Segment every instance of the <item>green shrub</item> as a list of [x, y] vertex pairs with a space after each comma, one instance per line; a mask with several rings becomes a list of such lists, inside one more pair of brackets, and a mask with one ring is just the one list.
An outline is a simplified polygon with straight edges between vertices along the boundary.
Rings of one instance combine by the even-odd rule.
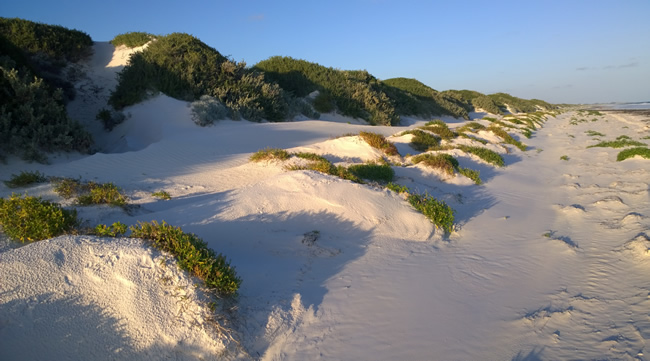
[[386, 154], [391, 156], [394, 155], [399, 155], [398, 151], [394, 144], [386, 140], [384, 136], [380, 134], [376, 133], [360, 131], [359, 135], [362, 139], [372, 147], [381, 150]]
[[99, 224], [94, 228], [93, 233], [98, 236], [105, 237], [119, 237], [125, 234], [127, 230], [127, 226], [120, 222], [116, 222], [109, 226], [103, 224]]
[[501, 107], [489, 96], [484, 95], [479, 97], [472, 99], [471, 103], [475, 109], [481, 109], [489, 113], [494, 114], [503, 114]]
[[277, 148], [265, 148], [267, 149], [260, 150], [251, 155], [250, 160], [254, 162], [257, 162], [265, 160], [286, 160], [290, 158], [290, 154], [286, 150]]
[[455, 132], [450, 130], [447, 124], [440, 120], [435, 120], [427, 123], [422, 127], [418, 128], [429, 131], [434, 133], [438, 135], [442, 138], [448, 140], [453, 139], [459, 135]]
[[228, 296], [236, 293], [241, 283], [241, 279], [236, 274], [235, 270], [223, 255], [215, 253], [212, 249], [208, 248], [206, 242], [194, 234], [183, 232], [180, 227], [174, 227], [163, 221], [161, 225], [154, 221], [150, 223], [140, 221], [137, 226], [130, 226], [131, 233], [130, 237], [143, 239], [156, 248], [174, 255], [180, 268], [203, 280], [206, 286], [215, 290], [223, 296]]
[[151, 34], [144, 32], [130, 32], [116, 35], [110, 42], [113, 46], [118, 47], [116, 46], [124, 45], [130, 48], [133, 48], [145, 45], [147, 43], [155, 38], [155, 36]]
[[171, 200], [172, 198], [170, 194], [168, 192], [164, 191], [160, 191], [156, 192], [153, 192], [152, 195], [154, 197], [165, 200]]
[[480, 171], [467, 168], [460, 167], [459, 166], [458, 171], [460, 174], [465, 176], [472, 180], [476, 185], [480, 185], [482, 184], [482, 180], [480, 178]]
[[524, 144], [518, 141], [511, 136], [504, 130], [503, 129], [493, 125], [492, 125], [487, 129], [491, 131], [496, 135], [500, 137], [504, 140], [505, 143], [514, 145], [515, 146], [519, 149], [523, 151], [527, 151], [527, 146]]
[[458, 128], [457, 127], [457, 132], [460, 133], [468, 131], [473, 131], [482, 130], [486, 128], [485, 126], [480, 123], [476, 122], [470, 122], [466, 124]]
[[412, 134], [413, 136], [411, 140], [410, 145], [414, 150], [423, 151], [436, 150], [440, 148], [440, 139], [433, 135], [427, 132], [417, 129], [406, 131], [405, 130], [404, 134]]
[[461, 145], [457, 147], [457, 148], [467, 153], [475, 155], [484, 161], [491, 164], [501, 167], [505, 166], [505, 163], [501, 155], [487, 148], [470, 146]]
[[9, 199], [0, 198], [0, 224], [5, 232], [10, 238], [21, 242], [42, 240], [52, 238], [67, 233], [73, 232], [78, 225], [77, 214], [76, 210], [68, 210], [61, 208], [58, 204], [42, 200], [40, 197], [24, 196], [13, 194]]
[[113, 206], [122, 206], [126, 205], [127, 199], [121, 192], [121, 189], [112, 183], [101, 184], [89, 183], [90, 190], [89, 193], [78, 196], [77, 200], [79, 204], [84, 206], [91, 205], [107, 204]]
[[523, 134], [526, 138], [530, 139], [532, 135], [532, 133], [530, 129], [522, 129], [521, 132], [522, 130], [522, 136]]
[[110, 131], [116, 126], [122, 123], [126, 118], [123, 113], [111, 111], [103, 107], [96, 115], [96, 120], [101, 121], [103, 125], [105, 130]]
[[428, 153], [424, 153], [411, 158], [414, 164], [423, 163], [428, 167], [441, 170], [445, 172], [450, 175], [453, 175], [456, 170], [458, 170], [459, 164], [457, 160], [452, 156], [448, 154], [442, 153], [434, 154]]
[[10, 180], [4, 182], [6, 186], [10, 188], [25, 187], [34, 184], [47, 182], [48, 178], [43, 174], [37, 171], [30, 172], [26, 171], [22, 171], [21, 173], [17, 175], [13, 174]]
[[357, 177], [360, 178], [372, 181], [383, 182], [388, 182], [392, 181], [395, 173], [391, 166], [387, 164], [377, 165], [379, 164], [360, 164], [358, 165], [352, 165], [347, 168], [348, 171]]
[[386, 185], [386, 188], [393, 191], [397, 193], [409, 193], [409, 191], [408, 187], [394, 183], [390, 182]]
[[458, 118], [469, 119], [468, 112], [472, 109], [466, 107], [464, 103], [448, 92], [439, 92], [427, 86], [416, 79], [402, 78], [394, 78], [381, 81], [381, 89], [385, 92], [395, 105], [395, 108], [398, 113], [404, 115], [414, 115], [424, 117], [438, 115], [449, 115]]
[[119, 82], [111, 96], [109, 102], [116, 110], [137, 103], [145, 99], [148, 91], [159, 91], [178, 99], [192, 101], [203, 95], [210, 95], [226, 106], [232, 119], [244, 118], [253, 121], [265, 119], [272, 121], [281, 121], [286, 119], [290, 107], [285, 94], [277, 84], [266, 81], [263, 74], [246, 67], [245, 62], [237, 63], [228, 59], [215, 50], [191, 35], [179, 33], [159, 37], [144, 50], [132, 55], [129, 64], [118, 74]]
[[43, 79], [29, 75], [20, 76], [18, 71], [0, 66], [0, 94], [5, 93], [0, 98], [0, 153], [19, 154], [26, 160], [43, 162], [47, 159], [44, 152], [63, 151], [67, 152], [72, 151], [88, 152], [92, 143], [92, 139], [89, 133], [77, 122], [68, 117], [63, 102], [63, 94], [61, 90], [52, 91], [50, 87], [44, 83]]
[[425, 215], [438, 228], [442, 229], [447, 233], [453, 232], [454, 213], [453, 209], [446, 204], [445, 202], [439, 201], [427, 194], [410, 194], [407, 200], [414, 208]]
[[333, 96], [326, 92], [320, 92], [316, 97], [313, 104], [315, 110], [321, 113], [330, 113], [335, 109]]
[[647, 159], [650, 159], [650, 149], [643, 147], [635, 147], [637, 148], [632, 148], [626, 149], [620, 152], [617, 156], [617, 161], [622, 161], [626, 159], [631, 158], [637, 155]]
[[69, 199], [90, 191], [90, 186], [86, 183], [82, 183], [80, 179], [64, 178], [55, 178], [54, 181], [54, 191], [60, 196], [66, 199]]
[[568, 161], [569, 159], [570, 158], [566, 155], [564, 155], [560, 157], [561, 160]]

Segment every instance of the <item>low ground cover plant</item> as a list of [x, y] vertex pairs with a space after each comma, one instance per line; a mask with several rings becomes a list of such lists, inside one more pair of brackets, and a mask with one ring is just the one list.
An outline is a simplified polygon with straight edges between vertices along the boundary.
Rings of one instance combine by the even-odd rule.
[[155, 36], [151, 34], [144, 32], [128, 32], [116, 36], [109, 42], [114, 46], [124, 45], [130, 48], [138, 47], [144, 45], [155, 38]]
[[24, 187], [29, 186], [35, 184], [47, 182], [48, 178], [42, 173], [38, 171], [31, 172], [23, 171], [17, 175], [13, 174], [9, 180], [4, 182], [7, 187], [12, 188]]
[[458, 172], [462, 175], [472, 180], [476, 185], [480, 185], [482, 184], [482, 180], [480, 178], [480, 171], [462, 167], [458, 167]]
[[458, 136], [457, 133], [449, 129], [448, 125], [441, 120], [434, 120], [426, 123], [424, 127], [419, 127], [419, 129], [426, 130], [438, 135], [443, 139], [449, 140], [454, 138]]
[[492, 132], [496, 135], [500, 137], [504, 140], [505, 143], [510, 144], [515, 146], [522, 151], [526, 151], [528, 147], [524, 144], [515, 139], [509, 134], [506, 131], [499, 127], [492, 125], [487, 129]]
[[165, 200], [171, 200], [172, 198], [170, 194], [168, 192], [164, 191], [156, 191], [158, 192], [153, 192], [152, 195], [154, 197]]
[[473, 121], [475, 122], [470, 122], [456, 129], [457, 132], [460, 133], [468, 131], [475, 131], [485, 129], [486, 127], [480, 123]]
[[127, 232], [127, 226], [120, 222], [116, 222], [109, 226], [103, 224], [99, 224], [95, 227], [93, 231], [95, 235], [103, 237], [119, 237], [123, 235]]
[[410, 145], [414, 150], [423, 151], [436, 150], [440, 148], [440, 139], [437, 137], [429, 133], [419, 129], [405, 131], [403, 134], [412, 134], [413, 136], [411, 140]]
[[598, 136], [603, 137], [606, 135], [604, 134], [596, 131], [590, 130], [585, 131], [585, 133], [589, 136]]
[[602, 147], [621, 148], [629, 146], [643, 147], [647, 147], [647, 144], [632, 140], [627, 136], [623, 135], [618, 137], [613, 141], [604, 141], [597, 144], [588, 146], [587, 148]]
[[424, 214], [438, 228], [442, 229], [447, 233], [453, 232], [454, 213], [453, 209], [444, 202], [436, 199], [425, 193], [426, 194], [409, 194], [408, 201], [414, 208]]
[[433, 154], [429, 153], [425, 153], [412, 157], [411, 160], [414, 164], [422, 163], [428, 167], [441, 170], [450, 175], [453, 175], [455, 171], [459, 166], [459, 162], [452, 156], [448, 154], [443, 153]]
[[570, 158], [566, 155], [564, 155], [560, 157], [561, 160], [568, 161], [569, 159]]
[[290, 158], [290, 154], [286, 150], [278, 148], [265, 148], [254, 153], [250, 158], [251, 161], [257, 162], [265, 160], [286, 160]]
[[143, 239], [155, 248], [172, 254], [177, 258], [179, 267], [204, 281], [205, 285], [223, 296], [229, 296], [236, 293], [242, 281], [236, 274], [234, 267], [230, 266], [229, 262], [222, 254], [218, 254], [207, 246], [206, 242], [194, 234], [183, 232], [181, 228], [172, 226], [164, 222], [160, 223], [154, 222], [141, 222], [134, 226], [129, 227], [131, 232], [130, 237]]
[[391, 156], [394, 155], [399, 155], [398, 151], [394, 144], [385, 139], [383, 135], [377, 133], [360, 131], [359, 135], [363, 140], [367, 142], [370, 146], [383, 151], [386, 154]]
[[637, 155], [647, 159], [650, 159], [650, 149], [645, 147], [634, 147], [636, 148], [632, 148], [626, 149], [620, 152], [617, 156], [617, 161], [622, 161], [626, 159], [631, 158]]
[[126, 196], [121, 193], [121, 189], [112, 183], [99, 184], [95, 183], [91, 183], [89, 193], [78, 196], [77, 200], [80, 205], [94, 205], [107, 204], [113, 206], [122, 206], [126, 205], [127, 200]]
[[64, 209], [58, 204], [43, 200], [39, 197], [28, 196], [28, 195], [13, 194], [8, 199], [0, 198], [0, 224], [3, 230], [10, 238], [24, 243], [52, 238], [64, 234], [74, 232], [79, 223], [76, 210], [70, 210]]
[[386, 164], [359, 164], [357, 165], [352, 165], [347, 168], [348, 171], [357, 177], [360, 178], [372, 181], [383, 182], [389, 182], [393, 180], [395, 172], [390, 165]]

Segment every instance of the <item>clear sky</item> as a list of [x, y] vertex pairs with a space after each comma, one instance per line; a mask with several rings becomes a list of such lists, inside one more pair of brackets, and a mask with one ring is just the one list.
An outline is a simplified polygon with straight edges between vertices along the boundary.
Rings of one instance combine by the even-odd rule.
[[588, 103], [650, 100], [650, 0], [545, 0], [492, 1], [450, 0], [446, 1], [382, 0], [275, 1], [265, 0], [161, 0], [155, 1], [133, 0], [0, 0], [0, 17], [16, 17], [85, 31], [96, 41], [108, 41], [118, 34], [131, 31], [142, 31], [158, 34], [181, 32], [192, 34], [225, 55], [251, 65], [275, 55], [289, 56], [344, 70], [364, 69], [380, 79], [399, 77], [415, 78], [437, 90], [470, 89], [484, 93], [505, 92], [524, 98], [536, 98], [555, 103]]

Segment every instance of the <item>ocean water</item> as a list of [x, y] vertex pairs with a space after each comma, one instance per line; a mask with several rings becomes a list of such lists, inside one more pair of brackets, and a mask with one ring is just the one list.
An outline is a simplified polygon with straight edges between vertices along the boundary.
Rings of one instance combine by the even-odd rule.
[[622, 110], [643, 109], [650, 109], [650, 102], [637, 102], [633, 103], [618, 103], [604, 105], [608, 108], [611, 109]]

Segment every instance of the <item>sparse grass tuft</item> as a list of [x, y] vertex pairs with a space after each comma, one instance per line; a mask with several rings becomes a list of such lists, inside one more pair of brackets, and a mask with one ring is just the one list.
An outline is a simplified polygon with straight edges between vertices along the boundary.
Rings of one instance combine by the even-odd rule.
[[596, 131], [590, 130], [588, 130], [584, 132], [589, 136], [594, 136], [605, 137], [605, 134]]
[[309, 152], [300, 152], [291, 154], [299, 158], [308, 160], [313, 161], [323, 162], [328, 160], [322, 156]]
[[170, 194], [168, 192], [164, 191], [160, 191], [156, 192], [153, 192], [151, 195], [154, 197], [165, 200], [171, 200], [172, 198]]
[[629, 146], [646, 147], [647, 144], [632, 140], [628, 137], [623, 135], [618, 137], [615, 141], [607, 141], [601, 142], [597, 144], [589, 146], [586, 148], [601, 147], [621, 148]]
[[386, 188], [393, 191], [397, 193], [409, 193], [409, 191], [408, 187], [394, 183], [390, 182], [386, 185]]
[[447, 233], [453, 232], [454, 213], [453, 209], [444, 202], [438, 200], [426, 194], [410, 194], [408, 197], [408, 202], [417, 210], [424, 214], [438, 228], [442, 229]]
[[560, 157], [561, 160], [568, 161], [569, 159], [570, 158], [566, 155], [564, 155]]
[[487, 129], [491, 131], [496, 135], [500, 137], [504, 140], [505, 143], [510, 144], [515, 146], [519, 149], [523, 151], [526, 151], [527, 147], [526, 145], [518, 141], [511, 136], [504, 130], [501, 128], [492, 125]]
[[17, 175], [13, 174], [10, 180], [4, 182], [7, 187], [12, 188], [24, 187], [35, 184], [40, 183], [45, 183], [48, 179], [45, 175], [37, 171], [31, 172], [23, 171]]
[[84, 193], [90, 191], [90, 186], [86, 183], [82, 183], [80, 179], [64, 178], [58, 178], [54, 180], [54, 191], [60, 196], [66, 199], [72, 198]]
[[470, 122], [456, 129], [458, 133], [462, 133], [468, 131], [474, 131], [481, 130], [486, 128], [485, 126], [477, 122]]
[[462, 145], [457, 147], [459, 149], [463, 151], [477, 156], [486, 162], [500, 167], [504, 167], [505, 163], [501, 155], [491, 150], [486, 148], [480, 147], [466, 146]]
[[183, 232], [180, 227], [174, 227], [163, 221], [161, 225], [154, 221], [150, 223], [141, 222], [136, 226], [130, 226], [131, 233], [130, 237], [143, 239], [156, 248], [170, 253], [176, 257], [180, 268], [203, 280], [206, 286], [215, 290], [223, 296], [228, 296], [236, 293], [242, 280], [236, 275], [235, 269], [229, 263], [223, 255], [215, 253], [212, 249], [208, 248], [206, 242], [194, 234]]
[[617, 161], [622, 161], [635, 156], [638, 155], [644, 158], [649, 159], [650, 159], [650, 150], [649, 148], [641, 147], [635, 147], [637, 148], [632, 148], [626, 149], [620, 152], [617, 156]]
[[386, 154], [391, 156], [394, 155], [400, 155], [395, 145], [385, 139], [383, 135], [376, 133], [360, 131], [359, 135], [363, 140], [367, 142], [370, 146], [383, 151]]
[[257, 162], [265, 160], [286, 160], [290, 158], [290, 154], [286, 150], [277, 148], [265, 148], [267, 149], [260, 150], [251, 155], [250, 160], [254, 162]]
[[34, 197], [26, 195], [23, 197], [18, 194], [13, 194], [9, 199], [0, 198], [0, 224], [3, 230], [10, 238], [21, 242], [42, 240], [51, 238], [74, 231], [78, 225], [77, 214], [76, 210], [67, 210], [62, 208], [58, 204], [43, 200], [39, 197]]

